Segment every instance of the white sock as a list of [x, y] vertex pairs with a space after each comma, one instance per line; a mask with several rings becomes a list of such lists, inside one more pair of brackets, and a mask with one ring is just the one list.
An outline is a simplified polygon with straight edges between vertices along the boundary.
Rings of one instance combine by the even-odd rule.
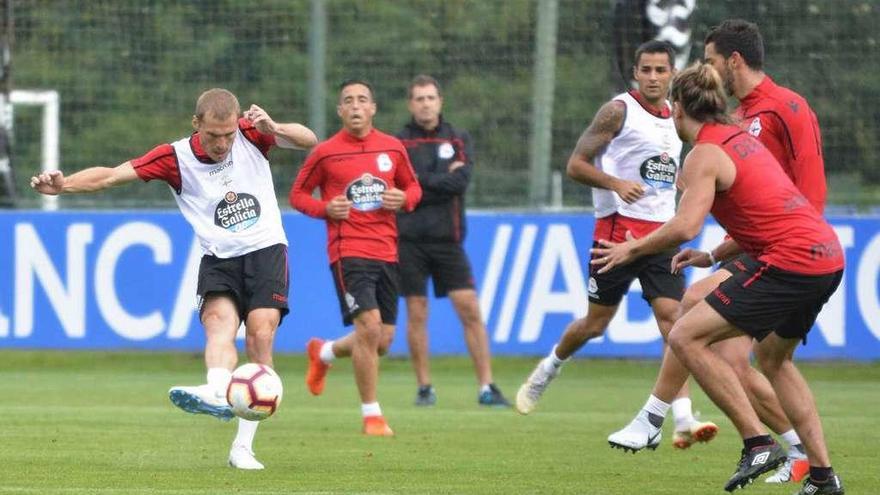
[[332, 347], [333, 341], [328, 340], [323, 343], [319, 354], [321, 361], [326, 364], [330, 364], [334, 361], [336, 357], [333, 352]]
[[780, 435], [783, 440], [790, 446], [801, 444], [801, 441], [798, 435], [794, 429], [790, 429]]
[[664, 402], [653, 395], [650, 395], [649, 399], [646, 402], [642, 409], [647, 412], [662, 417], [660, 418], [665, 418], [667, 412], [670, 407], [670, 404]]
[[207, 372], [207, 382], [210, 387], [225, 394], [232, 375], [231, 371], [225, 368], [209, 368]]
[[381, 408], [378, 402], [371, 403], [362, 403], [361, 407], [362, 409], [362, 417], [378, 416], [382, 416]]
[[239, 418], [238, 429], [235, 439], [233, 441], [233, 446], [243, 446], [253, 453], [253, 448], [252, 448], [255, 435], [259, 422], [257, 421], [252, 421]]
[[564, 359], [559, 358], [556, 353], [557, 345], [554, 345], [551, 351], [546, 358], [542, 360], [542, 366], [545, 372], [549, 373], [553, 373], [563, 366], [563, 364], [568, 361], [568, 358]]
[[689, 430], [690, 426], [695, 420], [692, 411], [692, 403], [691, 399], [687, 397], [674, 399], [671, 404], [675, 425], [675, 431], [684, 431]]
[[488, 392], [491, 391], [490, 384], [486, 383], [488, 384], [485, 384], [481, 385], [480, 389], [480, 393]]

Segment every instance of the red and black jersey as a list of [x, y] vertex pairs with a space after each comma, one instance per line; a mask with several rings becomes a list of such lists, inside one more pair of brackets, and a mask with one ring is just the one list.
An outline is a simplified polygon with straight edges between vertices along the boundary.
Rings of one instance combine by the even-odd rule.
[[[398, 214], [399, 238], [417, 242], [462, 242], [466, 233], [464, 197], [473, 169], [473, 149], [470, 134], [456, 129], [441, 117], [439, 125], [430, 132], [411, 120], [397, 135], [404, 145], [423, 191], [422, 198], [414, 212]], [[465, 164], [450, 173], [449, 165], [459, 160]]]
[[836, 272], [844, 267], [844, 257], [836, 233], [787, 176], [767, 148], [749, 134], [735, 126], [707, 123], [701, 128], [695, 144], [710, 143], [718, 146], [730, 157], [736, 168], [736, 176], [730, 188], [716, 194], [711, 211], [715, 218], [744, 251], [756, 259], [790, 272], [807, 275], [822, 275]]
[[[405, 192], [406, 198], [403, 209], [410, 212], [420, 200], [422, 192], [414, 173], [405, 149], [398, 139], [374, 129], [365, 138], [359, 138], [343, 130], [315, 147], [299, 172], [290, 192], [290, 203], [296, 209], [312, 217], [326, 218], [326, 205], [334, 196], [345, 195], [353, 204], [348, 220], [338, 221], [327, 219], [328, 253], [331, 264], [342, 258], [355, 257], [391, 262], [398, 262], [396, 212], [381, 208], [382, 194], [387, 189], [396, 188]], [[321, 199], [312, 196], [314, 188], [320, 188]]]
[[[172, 144], [161, 144], [140, 157], [130, 160], [133, 167], [139, 178], [146, 182], [153, 180], [161, 180], [167, 183], [179, 194], [181, 190], [181, 177], [176, 156]], [[263, 156], [268, 158], [268, 153], [272, 147], [276, 145], [275, 135], [264, 134], [257, 130], [251, 121], [241, 117], [238, 122], [238, 128], [242, 133], [253, 145], [259, 149]], [[197, 159], [202, 163], [214, 165], [215, 163], [204, 151], [201, 145], [199, 133], [195, 132], [190, 137], [190, 146]]]
[[803, 97], [789, 89], [775, 84], [768, 75], [741, 102], [735, 113], [742, 121], [742, 127], [762, 142], [778, 161], [787, 175], [815, 208], [821, 213], [824, 209], [826, 197], [826, 185], [821, 137], [816, 115]]

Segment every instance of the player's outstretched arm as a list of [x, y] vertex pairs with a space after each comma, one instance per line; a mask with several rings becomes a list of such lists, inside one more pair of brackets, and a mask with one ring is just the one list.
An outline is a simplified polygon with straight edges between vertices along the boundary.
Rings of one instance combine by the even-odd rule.
[[265, 110], [258, 106], [252, 104], [250, 108], [244, 113], [244, 117], [253, 122], [255, 127], [262, 133], [267, 134], [274, 135], [277, 143], [279, 147], [294, 149], [308, 149], [316, 145], [318, 141], [316, 136], [312, 130], [301, 124], [297, 123], [278, 123], [273, 120]]
[[59, 170], [44, 172], [32, 177], [30, 183], [32, 188], [41, 194], [54, 195], [73, 193], [85, 193], [94, 192], [131, 182], [138, 178], [130, 161], [128, 161], [115, 167], [94, 167], [82, 170], [67, 177]]

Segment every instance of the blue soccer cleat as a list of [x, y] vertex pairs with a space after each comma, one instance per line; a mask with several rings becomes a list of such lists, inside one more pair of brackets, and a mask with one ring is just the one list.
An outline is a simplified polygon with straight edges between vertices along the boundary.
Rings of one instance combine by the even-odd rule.
[[225, 394], [219, 393], [213, 388], [206, 385], [199, 386], [180, 386], [172, 387], [169, 391], [169, 398], [174, 405], [188, 413], [195, 414], [206, 414], [217, 418], [223, 421], [229, 421], [235, 416], [226, 399]]

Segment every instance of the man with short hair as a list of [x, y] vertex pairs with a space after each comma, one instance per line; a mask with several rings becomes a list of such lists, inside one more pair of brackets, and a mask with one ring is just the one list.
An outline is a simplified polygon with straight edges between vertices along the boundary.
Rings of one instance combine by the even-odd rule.
[[[705, 40], [705, 61], [713, 66], [721, 76], [726, 93], [741, 101], [734, 114], [741, 126], [769, 149], [786, 174], [820, 214], [824, 208], [826, 189], [820, 134], [817, 119], [804, 98], [788, 89], [777, 85], [763, 72], [764, 54], [763, 38], [756, 24], [732, 18], [723, 22], [708, 33]], [[772, 483], [800, 481], [809, 469], [803, 445], [766, 377], [751, 366], [750, 360], [753, 338], [744, 334], [739, 338], [718, 342], [714, 347], [734, 369], [760, 418], [789, 445], [786, 462], [766, 481]], [[689, 248], [678, 254], [691, 265], [709, 267], [720, 261], [726, 261], [720, 269], [689, 287], [682, 301], [682, 311], [686, 312], [737, 271], [734, 266], [739, 250], [734, 241], [728, 240], [706, 254]], [[671, 365], [664, 362], [657, 381], [677, 381], [674, 375], [688, 372], [683, 368], [674, 369]]]
[[402, 293], [405, 298], [407, 310], [407, 336], [412, 363], [418, 385], [415, 405], [430, 406], [436, 403], [436, 394], [431, 382], [426, 324], [428, 315], [427, 278], [432, 278], [435, 297], [449, 297], [462, 324], [468, 350], [473, 362], [479, 386], [478, 401], [480, 405], [506, 407], [510, 405], [493, 381], [488, 336], [481, 314], [470, 263], [462, 245], [465, 234], [465, 218], [464, 197], [473, 168], [473, 149], [470, 134], [453, 126], [441, 116], [443, 101], [439, 84], [432, 76], [420, 75], [415, 77], [408, 87], [408, 109], [413, 119], [396, 135], [404, 144], [423, 191], [421, 202], [411, 213], [398, 213], [399, 243]]
[[[272, 366], [272, 348], [276, 329], [288, 311], [288, 281], [287, 240], [283, 229], [267, 154], [273, 146], [306, 149], [318, 141], [311, 130], [297, 123], [278, 124], [260, 107], [252, 105], [241, 119], [238, 99], [228, 90], [216, 88], [204, 92], [198, 99], [192, 122], [195, 133], [173, 143], [160, 145], [144, 155], [113, 167], [92, 167], [65, 177], [61, 171], [46, 172], [31, 178], [31, 186], [41, 194], [57, 194], [94, 192], [138, 180], [163, 180], [170, 186], [181, 212], [193, 228], [203, 250], [198, 279], [199, 315], [206, 334], [205, 361], [207, 368], [207, 384], [191, 387], [173, 387], [169, 392], [171, 401], [186, 412], [210, 415], [228, 421], [234, 416], [226, 399], [226, 390], [238, 359], [234, 339], [241, 323], [245, 323], [247, 356], [252, 362]], [[233, 442], [228, 461], [230, 466], [241, 469], [263, 469], [263, 465], [255, 459], [252, 446], [258, 422], [239, 419], [238, 433]]]
[[[305, 161], [290, 192], [290, 202], [293, 207], [310, 216], [326, 220], [329, 258], [344, 324], [355, 326], [354, 331], [335, 341], [312, 338], [307, 345], [309, 366], [306, 377], [307, 386], [314, 396], [323, 393], [326, 374], [333, 360], [339, 357], [351, 357], [361, 402], [364, 434], [370, 436], [390, 436], [394, 434], [384, 418], [377, 397], [379, 358], [386, 353], [394, 336], [399, 293], [396, 212], [400, 209], [412, 211], [421, 198], [421, 189], [412, 169], [405, 149], [399, 140], [374, 128], [372, 122], [377, 109], [372, 88], [365, 80], [347, 80], [341, 84], [337, 108], [343, 127], [335, 135], [319, 144]], [[311, 196], [315, 188], [320, 188], [320, 199]]]
[[[682, 143], [675, 132], [666, 98], [673, 73], [674, 52], [669, 43], [650, 41], [641, 45], [635, 53], [633, 73], [639, 89], [619, 95], [602, 106], [579, 140], [567, 166], [568, 177], [592, 187], [596, 219], [594, 245], [600, 239], [624, 240], [628, 235], [642, 237], [657, 229], [675, 213], [675, 187]], [[669, 266], [676, 249], [646, 256], [627, 266], [605, 273], [590, 269], [588, 313], [586, 317], [575, 320], [566, 329], [559, 342], [539, 364], [517, 392], [516, 409], [523, 414], [530, 413], [549, 384], [558, 374], [562, 365], [590, 339], [603, 334], [634, 279], [640, 279], [644, 298], [651, 306], [661, 333], [665, 338], [678, 314], [679, 302], [684, 291], [683, 275], [670, 273]], [[660, 444], [660, 433], [650, 438], [642, 434], [653, 424], [659, 425], [672, 405], [651, 396], [632, 424], [608, 437], [611, 446], [636, 451], [646, 448], [654, 449]], [[687, 387], [683, 387], [673, 411], [676, 418], [674, 445], [687, 449], [692, 443], [709, 441], [717, 434], [717, 426], [710, 422], [700, 422], [693, 417]], [[663, 360], [675, 360], [675, 356], [667, 350]]]
[[[733, 368], [711, 346], [717, 343], [747, 335], [757, 340], [754, 347], [757, 360], [804, 444], [811, 468], [798, 495], [844, 495], [844, 488], [832, 467], [820, 421], [811, 390], [793, 362], [792, 354], [811, 329], [821, 309], [842, 282], [845, 255], [835, 232], [783, 171], [772, 154], [760, 142], [733, 124], [726, 112], [726, 99], [721, 78], [711, 65], [698, 63], [677, 75], [672, 86], [673, 116], [679, 136], [695, 145], [684, 163], [680, 187], [682, 192], [676, 216], [648, 236], [619, 243], [602, 239], [593, 251], [592, 264], [604, 273], [651, 253], [661, 251], [696, 237], [710, 212], [744, 254], [733, 262], [733, 273], [677, 320], [669, 336], [670, 348], [737, 428], [744, 445], [738, 467], [724, 487], [728, 492], [744, 486], [786, 460], [786, 453], [766, 432]], [[659, 398], [672, 396], [688, 378], [686, 374], [663, 386]], [[670, 267], [676, 272], [693, 263], [691, 257], [679, 256]], [[649, 430], [648, 435], [659, 434], [659, 429]]]

